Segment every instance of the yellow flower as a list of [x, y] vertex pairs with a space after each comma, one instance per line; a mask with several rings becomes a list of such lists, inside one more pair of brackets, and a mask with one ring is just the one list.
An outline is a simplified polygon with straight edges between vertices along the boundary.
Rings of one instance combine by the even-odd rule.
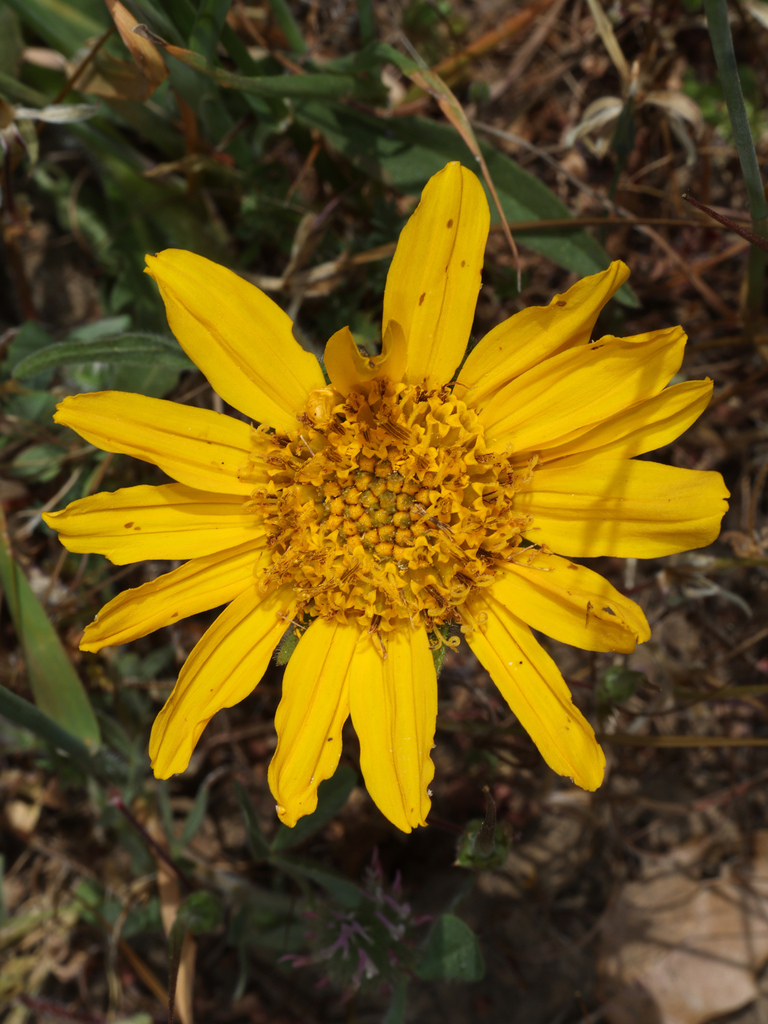
[[316, 808], [318, 783], [332, 775], [340, 758], [342, 727], [351, 714], [367, 789], [383, 813], [404, 832], [426, 822], [438, 694], [432, 649], [461, 631], [551, 768], [591, 791], [603, 781], [604, 755], [551, 658], [535, 640], [530, 628], [587, 650], [628, 652], [651, 635], [642, 610], [593, 571], [568, 560], [571, 556], [657, 557], [708, 544], [716, 537], [728, 494], [719, 475], [632, 459], [679, 436], [706, 407], [713, 385], [707, 379], [666, 386], [681, 364], [686, 335], [677, 327], [628, 338], [590, 338], [599, 311], [629, 275], [622, 262], [580, 282], [546, 306], [528, 308], [493, 329], [470, 353], [452, 384], [470, 335], [489, 223], [485, 194], [474, 174], [454, 162], [430, 180], [399, 241], [385, 287], [382, 355], [363, 357], [346, 327], [333, 335], [324, 352], [329, 385], [317, 360], [294, 340], [290, 319], [270, 298], [228, 270], [186, 251], [170, 250], [146, 259], [178, 341], [224, 400], [260, 427], [226, 415], [137, 395], [106, 392], [65, 398], [55, 417], [97, 447], [157, 464], [175, 482], [89, 496], [45, 517], [71, 552], [100, 552], [118, 565], [145, 559], [187, 560], [186, 564], [109, 602], [83, 635], [83, 651], [127, 642], [194, 613], [228, 604], [191, 653], [151, 733], [150, 752], [155, 773], [161, 779], [184, 770], [205, 726], [219, 709], [234, 705], [253, 691], [286, 629], [302, 631], [287, 667], [275, 723], [279, 741], [268, 775], [279, 816], [289, 826]]

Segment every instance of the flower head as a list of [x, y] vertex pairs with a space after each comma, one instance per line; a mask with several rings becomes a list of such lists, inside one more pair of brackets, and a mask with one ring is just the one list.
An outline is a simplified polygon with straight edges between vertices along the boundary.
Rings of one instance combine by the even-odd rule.
[[346, 327], [331, 337], [325, 350], [327, 384], [319, 362], [296, 343], [288, 316], [266, 295], [228, 270], [190, 253], [171, 249], [147, 259], [175, 335], [223, 399], [259, 426], [209, 411], [136, 395], [106, 392], [66, 398], [55, 417], [100, 448], [153, 462], [175, 482], [96, 494], [45, 517], [71, 552], [100, 552], [119, 565], [143, 559], [188, 559], [186, 564], [109, 602], [83, 635], [82, 650], [127, 642], [201, 610], [228, 605], [192, 651], [151, 733], [150, 752], [155, 773], [163, 778], [185, 769], [201, 733], [215, 712], [238, 702], [254, 689], [287, 628], [301, 633], [288, 665], [275, 721], [279, 742], [268, 774], [280, 818], [289, 825], [316, 808], [318, 784], [333, 773], [340, 757], [342, 727], [350, 714], [361, 747], [361, 767], [368, 790], [383, 813], [405, 832], [426, 821], [438, 695], [432, 649], [460, 630], [553, 770], [592, 790], [603, 780], [604, 758], [591, 727], [574, 705], [563, 678], [530, 629], [589, 650], [628, 652], [651, 635], [643, 611], [600, 576], [568, 558], [600, 555], [654, 557], [706, 545], [716, 537], [728, 494], [719, 475], [632, 459], [677, 437], [707, 407], [711, 380], [668, 384], [681, 365], [685, 336], [679, 327], [626, 338], [590, 338], [599, 310], [629, 275], [622, 263], [581, 281], [546, 306], [527, 308], [490, 331], [459, 366], [469, 340], [489, 222], [485, 193], [474, 175], [455, 162], [431, 178], [399, 241], [386, 284], [381, 356], [364, 357]]

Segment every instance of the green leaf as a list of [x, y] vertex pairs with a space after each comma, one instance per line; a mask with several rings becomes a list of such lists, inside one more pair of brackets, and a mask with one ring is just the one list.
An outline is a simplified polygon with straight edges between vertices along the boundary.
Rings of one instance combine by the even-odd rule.
[[390, 1004], [381, 1024], [405, 1024], [406, 1017], [407, 997], [407, 979], [404, 975], [397, 979]]
[[216, 930], [223, 918], [223, 907], [221, 898], [218, 893], [206, 889], [192, 893], [186, 897], [179, 907], [173, 929], [177, 929], [182, 933], [188, 932], [194, 935], [206, 934]]
[[292, 857], [282, 857], [274, 863], [279, 869], [289, 875], [312, 882], [324, 889], [339, 905], [348, 910], [352, 910], [359, 906], [361, 899], [361, 891], [356, 885], [330, 869], [320, 866], [315, 862]]
[[479, 981], [484, 975], [484, 962], [476, 936], [468, 926], [459, 918], [452, 914], [446, 913], [437, 919], [430, 934], [424, 954], [416, 967], [416, 974], [424, 980], [457, 980], [469, 982]]
[[[100, 35], [107, 26], [107, 9], [101, 4], [95, 4], [88, 0], [80, 0], [76, 3], [68, 3], [63, 0], [7, 0], [8, 5], [16, 12], [23, 24], [30, 28], [48, 44], [70, 56], [88, 39]], [[97, 12], [100, 7], [104, 14], [100, 19]]]
[[103, 362], [109, 364], [125, 363], [146, 366], [150, 363], [178, 370], [196, 369], [194, 365], [175, 341], [161, 336], [147, 333], [133, 332], [111, 337], [99, 337], [92, 340], [67, 340], [45, 347], [20, 360], [13, 369], [15, 379], [24, 379], [50, 369], [81, 363]]
[[14, 75], [18, 72], [19, 62], [24, 46], [24, 42], [17, 17], [14, 11], [7, 7], [0, 7], [0, 69], [4, 74]]
[[627, 669], [619, 665], [610, 667], [601, 674], [595, 691], [598, 701], [611, 704], [626, 701], [635, 693], [637, 688], [648, 682], [644, 673]]
[[286, 0], [268, 0], [276, 21], [282, 30], [292, 52], [299, 54], [305, 53], [307, 48], [300, 29], [291, 12]]
[[183, 848], [189, 844], [197, 833], [202, 824], [207, 810], [209, 797], [209, 788], [203, 785], [198, 792], [189, 814], [186, 819], [181, 837], [179, 841]]
[[190, 50], [176, 47], [168, 47], [167, 52], [182, 63], [207, 76], [220, 86], [265, 98], [324, 98], [329, 99], [347, 97], [361, 94], [361, 79], [355, 76], [318, 73], [309, 73], [302, 75], [245, 76], [236, 74], [210, 64], [204, 57]]
[[97, 721], [84, 688], [43, 608], [35, 596], [23, 572], [13, 558], [3, 516], [0, 509], [0, 583], [23, 652], [30, 684], [38, 708], [57, 724], [84, 744], [89, 751], [96, 751], [100, 744], [100, 734]]
[[376, 33], [376, 27], [373, 9], [372, 0], [357, 0], [359, 30], [362, 43], [367, 44], [375, 41]]
[[218, 43], [227, 13], [231, 5], [231, 0], [201, 0], [198, 9], [194, 26], [189, 41], [190, 47], [203, 55], [210, 61], [215, 58]]
[[34, 481], [38, 483], [48, 482], [57, 476], [62, 466], [66, 453], [60, 446], [48, 443], [41, 443], [28, 446], [18, 453], [11, 463], [11, 472], [13, 476]]
[[[17, 367], [54, 343], [54, 338], [35, 321], [27, 321], [20, 326], [8, 348], [7, 356], [2, 367], [2, 375], [9, 371], [13, 377]], [[42, 389], [48, 388], [51, 382], [52, 372], [45, 373], [41, 372], [40, 379], [29, 382], [28, 386], [33, 388]]]
[[357, 781], [357, 776], [354, 770], [348, 766], [342, 764], [332, 777], [322, 782], [318, 789], [318, 806], [312, 814], [301, 818], [293, 829], [281, 824], [272, 842], [271, 849], [273, 854], [280, 853], [296, 846], [310, 837], [332, 820], [345, 804]]
[[[454, 129], [444, 124], [418, 117], [397, 117], [383, 122], [380, 118], [338, 103], [309, 101], [296, 104], [296, 121], [319, 131], [339, 151], [364, 173], [404, 193], [420, 194], [429, 177], [453, 160], [458, 160], [475, 170], [466, 146]], [[571, 216], [567, 208], [545, 185], [506, 156], [485, 143], [480, 145], [506, 217], [511, 221], [567, 219]], [[600, 244], [581, 228], [560, 229], [555, 232], [537, 229], [514, 232], [530, 248], [546, 256], [562, 267], [586, 275], [604, 270], [611, 260]], [[625, 286], [616, 296], [619, 301], [631, 307], [638, 304], [634, 294]]]
[[62, 751], [80, 768], [88, 774], [99, 775], [96, 766], [85, 744], [61, 727], [33, 704], [0, 685], [0, 715], [17, 725], [37, 735], [55, 749]]
[[237, 800], [242, 812], [246, 829], [246, 836], [249, 849], [254, 859], [258, 862], [267, 860], [270, 855], [270, 847], [261, 829], [253, 807], [245, 790], [238, 781], [234, 779], [234, 787]]

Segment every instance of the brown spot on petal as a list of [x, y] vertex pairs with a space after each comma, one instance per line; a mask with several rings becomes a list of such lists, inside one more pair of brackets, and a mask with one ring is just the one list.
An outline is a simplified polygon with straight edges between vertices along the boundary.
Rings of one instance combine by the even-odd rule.
[[447, 225], [446, 225], [448, 229], [452, 228], [454, 222], [452, 218], [447, 221]]
[[420, 307], [423, 303], [426, 297], [426, 293], [422, 293], [418, 301]]
[[132, 521], [124, 524], [124, 528], [129, 529], [133, 527], [134, 526], [134, 522]]

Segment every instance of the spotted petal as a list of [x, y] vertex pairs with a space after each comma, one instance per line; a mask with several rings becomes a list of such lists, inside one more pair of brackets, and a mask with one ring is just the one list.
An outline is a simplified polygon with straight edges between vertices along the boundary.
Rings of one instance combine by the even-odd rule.
[[283, 430], [295, 429], [297, 415], [303, 410], [310, 392], [325, 385], [324, 379], [317, 359], [301, 347], [293, 336], [291, 320], [277, 304], [256, 287], [226, 268], [185, 250], [170, 249], [147, 258], [147, 271], [158, 284], [170, 326], [184, 350], [203, 372], [216, 392], [226, 401], [245, 415]]
[[80, 644], [80, 650], [95, 652], [105, 647], [124, 644], [191, 615], [223, 605], [233, 600], [253, 585], [255, 565], [263, 549], [263, 536], [259, 542], [252, 542], [204, 557], [192, 559], [176, 569], [138, 587], [123, 592], [110, 601], [99, 613], [93, 623], [87, 626]]
[[662, 391], [681, 364], [686, 338], [680, 327], [672, 328], [627, 338], [605, 337], [594, 343], [569, 349], [544, 361], [517, 378], [498, 393], [479, 413], [489, 444], [495, 446], [507, 445], [515, 452], [539, 451], [554, 443], [561, 443], [572, 435]]
[[202, 557], [246, 543], [259, 544], [265, 531], [254, 515], [243, 511], [242, 500], [232, 496], [193, 490], [180, 484], [167, 484], [155, 487], [146, 485], [124, 488], [112, 493], [103, 492], [74, 501], [61, 511], [44, 514], [46, 524], [59, 532], [59, 538], [67, 550], [78, 553], [99, 553], [120, 565], [143, 560], [172, 560]]
[[589, 650], [627, 653], [633, 651], [637, 643], [650, 639], [650, 629], [644, 614], [637, 604], [620, 593], [603, 577], [589, 569], [547, 552], [531, 549], [518, 561], [504, 563], [489, 590], [493, 598], [530, 626], [562, 642]]
[[67, 397], [59, 404], [54, 418], [56, 422], [70, 427], [88, 442], [103, 450], [128, 455], [156, 465], [174, 479], [193, 488], [243, 496], [250, 495], [256, 484], [266, 482], [266, 475], [257, 472], [249, 462], [251, 429], [249, 425], [226, 415], [169, 401], [124, 392], [96, 392]]
[[468, 642], [520, 722], [538, 748], [545, 760], [556, 773], [569, 777], [578, 785], [587, 790], [595, 790], [603, 780], [605, 759], [592, 728], [572, 701], [569, 690], [554, 662], [533, 637], [528, 627], [500, 602], [489, 596], [476, 598], [474, 610], [486, 612], [485, 624], [468, 635]]
[[202, 732], [215, 713], [238, 703], [251, 693], [260, 680], [294, 612], [295, 603], [290, 587], [284, 587], [265, 597], [260, 594], [255, 583], [223, 611], [193, 649], [181, 671], [173, 691], [155, 721], [150, 738], [149, 751], [156, 778], [167, 778], [186, 769]]
[[392, 319], [402, 326], [408, 349], [406, 383], [421, 383], [426, 380], [438, 385], [450, 380], [464, 353], [468, 342], [481, 281], [481, 272], [490, 219], [487, 201], [477, 176], [454, 161], [431, 178], [423, 191], [420, 203], [401, 233], [387, 279], [384, 298], [383, 333]]
[[659, 394], [609, 416], [596, 426], [576, 431], [570, 439], [540, 451], [539, 460], [542, 464], [557, 460], [561, 466], [566, 458], [572, 463], [593, 458], [631, 458], [662, 447], [670, 443], [683, 433], [704, 412], [711, 398], [714, 383], [709, 379], [679, 383], [666, 388]]
[[531, 306], [517, 313], [491, 330], [469, 354], [458, 377], [458, 384], [467, 391], [458, 391], [474, 407], [487, 404], [493, 396], [513, 380], [545, 359], [573, 347], [588, 344], [600, 310], [629, 276], [629, 268], [617, 260], [606, 271], [581, 279], [564, 293], [556, 295], [547, 307]]

